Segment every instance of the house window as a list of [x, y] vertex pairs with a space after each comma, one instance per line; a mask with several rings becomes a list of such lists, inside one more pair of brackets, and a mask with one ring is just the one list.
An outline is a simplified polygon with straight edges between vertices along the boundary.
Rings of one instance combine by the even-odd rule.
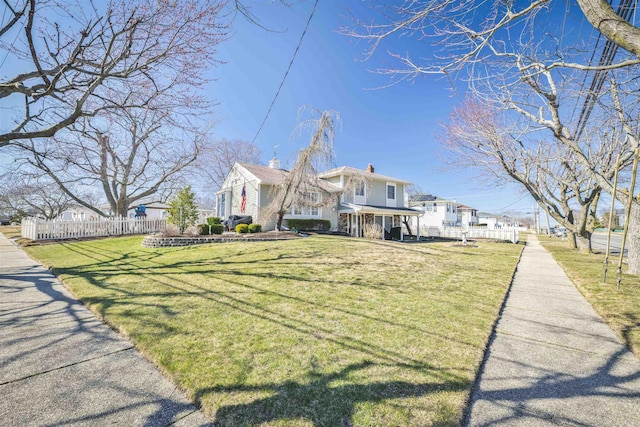
[[387, 184], [387, 199], [391, 200], [395, 200], [395, 193], [396, 189], [395, 185], [391, 184]]
[[291, 210], [291, 214], [295, 215], [306, 216], [320, 216], [320, 209], [318, 205], [321, 200], [320, 193], [314, 192], [309, 192], [307, 193], [303, 193], [304, 205], [302, 206], [293, 206]]
[[365, 195], [365, 183], [364, 182], [356, 184], [355, 190], [355, 196], [360, 197], [364, 197]]
[[225, 217], [225, 212], [226, 196], [224, 193], [219, 195], [218, 210], [218, 217], [223, 218]]

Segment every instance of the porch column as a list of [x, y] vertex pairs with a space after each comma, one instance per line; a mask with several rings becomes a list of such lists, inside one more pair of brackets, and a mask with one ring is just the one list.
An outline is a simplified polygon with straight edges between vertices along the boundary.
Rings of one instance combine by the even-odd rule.
[[416, 231], [417, 238], [416, 236], [418, 242], [420, 239], [420, 227], [419, 216], [416, 216], [417, 222], [417, 233]]
[[382, 224], [381, 239], [384, 240], [385, 240], [385, 216], [386, 215], [382, 214]]
[[[400, 222], [399, 226], [401, 231], [400, 234], [400, 241], [403, 241], [403, 235], [404, 237], [403, 228], [402, 230], [403, 225], [402, 216], [400, 216]], [[407, 221], [408, 223], [408, 220]]]

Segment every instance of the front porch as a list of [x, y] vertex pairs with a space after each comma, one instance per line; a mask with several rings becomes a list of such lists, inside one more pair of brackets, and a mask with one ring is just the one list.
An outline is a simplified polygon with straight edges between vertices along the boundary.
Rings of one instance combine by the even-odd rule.
[[[404, 234], [403, 227], [407, 229], [408, 234], [416, 236], [416, 240], [420, 238], [420, 234], [419, 217], [421, 212], [408, 208], [400, 208], [368, 205], [342, 204], [338, 210], [339, 220], [338, 228], [340, 232], [345, 232], [354, 237], [370, 237], [371, 233], [379, 232], [381, 240], [390, 240], [394, 238], [401, 241], [404, 240]], [[408, 217], [415, 216], [418, 224], [416, 231], [409, 228], [410, 221]]]

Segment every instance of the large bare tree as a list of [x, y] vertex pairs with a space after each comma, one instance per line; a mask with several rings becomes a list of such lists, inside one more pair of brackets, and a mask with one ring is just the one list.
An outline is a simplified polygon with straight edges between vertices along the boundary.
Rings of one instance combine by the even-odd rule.
[[[454, 109], [449, 122], [443, 125], [444, 131], [438, 138], [453, 155], [451, 161], [456, 166], [473, 167], [485, 172], [498, 183], [512, 180], [518, 183], [557, 221], [568, 230], [570, 245], [586, 251], [591, 251], [589, 222], [594, 216], [602, 189], [577, 161], [572, 151], [553, 140], [549, 141], [533, 140], [526, 134], [521, 134], [517, 127], [509, 128], [499, 113], [501, 108], [468, 97], [460, 107]], [[618, 141], [597, 138], [588, 143], [599, 168], [606, 171], [607, 176], [614, 173]]]
[[[159, 109], [126, 108], [113, 110], [98, 117], [84, 117], [54, 138], [37, 140], [32, 147], [32, 156], [27, 160], [32, 166], [48, 175], [70, 197], [78, 204], [86, 207], [103, 216], [111, 215], [126, 216], [129, 209], [137, 202], [164, 201], [177, 188], [183, 185], [182, 172], [194, 162], [206, 141], [206, 135], [187, 129], [169, 125], [176, 119], [167, 117], [173, 113]], [[110, 209], [100, 209], [90, 200], [86, 200], [83, 194], [75, 190], [79, 188], [99, 187]]]
[[208, 180], [207, 184], [213, 192], [220, 188], [236, 162], [254, 164], [261, 164], [261, 159], [262, 153], [259, 147], [251, 142], [235, 139], [233, 140], [221, 139], [210, 144], [204, 147], [198, 158], [195, 171], [199, 176], [201, 182], [203, 175]]
[[125, 89], [128, 96], [122, 97], [122, 86], [136, 87], [143, 91], [151, 90], [187, 101], [205, 81], [203, 71], [215, 61], [216, 45], [227, 36], [227, 27], [220, 14], [225, 1], [173, 0], [114, 0], [107, 2], [88, 0], [73, 0], [62, 2], [43, 0], [3, 0], [0, 9], [0, 57], [3, 63], [0, 79], [0, 98], [3, 104], [3, 119], [0, 125], [0, 147], [34, 138], [51, 137], [83, 117], [90, 117], [112, 108], [144, 107], [147, 98]]

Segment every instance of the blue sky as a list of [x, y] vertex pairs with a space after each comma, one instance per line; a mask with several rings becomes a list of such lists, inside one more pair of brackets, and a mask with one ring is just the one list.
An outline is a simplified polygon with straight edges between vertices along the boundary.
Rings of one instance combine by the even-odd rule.
[[[376, 56], [363, 62], [365, 45], [338, 33], [340, 27], [349, 23], [347, 4], [354, 15], [361, 18], [369, 13], [368, 2], [342, 2], [321, 0], [287, 79], [265, 125], [256, 140], [266, 162], [272, 157], [273, 147], [278, 145], [277, 154], [284, 164], [291, 164], [296, 151], [309, 142], [304, 139], [292, 137], [292, 132], [301, 119], [298, 114], [300, 107], [307, 105], [322, 110], [336, 110], [341, 116], [341, 125], [335, 138], [336, 166], [347, 165], [363, 169], [372, 162], [376, 172], [412, 181], [425, 191], [441, 197], [452, 198], [483, 211], [498, 213], [504, 210], [530, 212], [534, 203], [531, 197], [522, 193], [516, 186], [491, 187], [477, 177], [477, 171], [445, 169], [441, 157], [442, 150], [435, 137], [441, 123], [447, 120], [451, 109], [458, 101], [448, 82], [438, 76], [429, 76], [383, 88], [390, 83], [389, 77], [370, 72], [389, 60], [385, 49], [402, 50], [403, 45], [398, 43], [384, 45]], [[234, 20], [232, 37], [219, 46], [219, 58], [226, 63], [211, 71], [215, 82], [210, 84], [209, 95], [220, 104], [215, 109], [217, 124], [213, 134], [218, 138], [253, 140], [283, 77], [313, 7], [313, 1], [291, 2], [288, 8], [279, 2], [246, 1], [263, 24], [274, 31], [266, 31], [239, 16]], [[464, 97], [465, 83], [460, 83], [457, 96]], [[401, 43], [419, 43], [404, 39]]]

